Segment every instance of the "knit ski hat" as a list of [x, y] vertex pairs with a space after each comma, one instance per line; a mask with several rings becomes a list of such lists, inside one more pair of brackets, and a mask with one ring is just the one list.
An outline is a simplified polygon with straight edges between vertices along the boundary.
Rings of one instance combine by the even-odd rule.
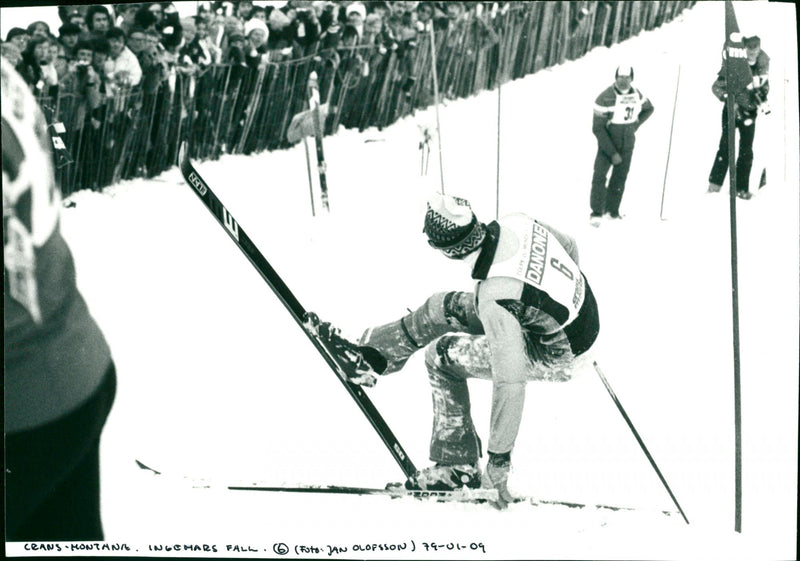
[[478, 221], [467, 200], [438, 193], [434, 193], [427, 202], [427, 209], [423, 231], [428, 236], [428, 243], [433, 247], [441, 251], [448, 257], [454, 259], [460, 259], [478, 249], [486, 237], [486, 230], [484, 225]]

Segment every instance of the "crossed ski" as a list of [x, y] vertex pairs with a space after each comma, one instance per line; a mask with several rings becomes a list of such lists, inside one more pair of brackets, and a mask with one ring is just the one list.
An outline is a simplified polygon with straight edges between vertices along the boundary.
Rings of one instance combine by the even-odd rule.
[[306, 311], [290, 289], [208, 185], [195, 169], [188, 156], [187, 146], [185, 142], [180, 149], [180, 169], [187, 182], [217, 220], [280, 300], [297, 323], [340, 380], [352, 398], [383, 441], [408, 479], [418, 471], [380, 413], [367, 395], [362, 387], [350, 382], [347, 372], [347, 368], [315, 333], [307, 328], [304, 322]]

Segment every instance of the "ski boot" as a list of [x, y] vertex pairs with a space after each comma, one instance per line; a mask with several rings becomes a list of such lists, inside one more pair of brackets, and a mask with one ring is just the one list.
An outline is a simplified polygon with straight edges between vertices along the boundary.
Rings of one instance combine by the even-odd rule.
[[481, 487], [481, 470], [476, 464], [444, 465], [438, 464], [420, 470], [405, 483], [405, 488], [411, 490], [444, 491], [451, 491], [464, 488], [477, 489]]
[[341, 365], [351, 383], [368, 387], [373, 387], [377, 381], [376, 375], [384, 374], [388, 363], [381, 353], [372, 347], [356, 345], [340, 335], [340, 330], [328, 322], [322, 322], [314, 312], [307, 312], [304, 317], [304, 327], [311, 333], [320, 339]]

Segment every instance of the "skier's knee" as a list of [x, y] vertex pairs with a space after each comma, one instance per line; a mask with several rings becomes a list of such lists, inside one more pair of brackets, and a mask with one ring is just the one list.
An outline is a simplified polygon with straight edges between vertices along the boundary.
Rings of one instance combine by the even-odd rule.
[[443, 372], [443, 367], [452, 362], [448, 356], [448, 348], [453, 338], [447, 336], [443, 336], [427, 346], [425, 352], [425, 364], [430, 377], [437, 375]]
[[483, 333], [482, 325], [478, 317], [475, 304], [475, 298], [474, 293], [453, 291], [449, 292], [444, 295], [443, 303], [444, 315], [447, 322], [453, 328], [472, 333], [479, 334]]

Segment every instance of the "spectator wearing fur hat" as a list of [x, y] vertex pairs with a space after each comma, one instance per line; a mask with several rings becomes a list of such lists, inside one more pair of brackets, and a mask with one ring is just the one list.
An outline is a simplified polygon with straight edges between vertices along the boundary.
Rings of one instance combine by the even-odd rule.
[[[441, 490], [484, 487], [497, 490], [496, 508], [505, 508], [514, 500], [507, 487], [513, 452], [521, 424], [528, 381], [567, 382], [587, 358], [600, 330], [598, 306], [586, 277], [580, 269], [577, 244], [572, 237], [532, 217], [518, 212], [487, 224], [480, 222], [465, 199], [435, 193], [429, 198], [423, 228], [428, 244], [446, 257], [464, 263], [464, 271], [474, 282], [474, 292], [451, 291], [434, 294], [418, 309], [393, 322], [369, 328], [363, 334], [357, 346], [340, 338], [334, 329], [330, 329], [343, 345], [360, 353], [372, 369], [363, 368], [351, 382], [373, 386], [379, 376], [402, 370], [412, 355], [424, 348], [425, 364], [433, 398], [433, 427], [428, 455], [435, 464], [414, 474], [405, 485], [410, 489]], [[487, 450], [489, 459], [482, 474], [479, 463], [483, 447], [472, 417], [468, 379], [483, 379], [492, 383]]]
[[253, 18], [246, 22], [244, 28], [244, 34], [246, 39], [245, 48], [245, 54], [247, 65], [252, 67], [256, 67], [267, 62], [267, 44], [269, 36], [269, 30], [266, 24], [258, 18]]
[[109, 56], [105, 63], [105, 75], [109, 83], [113, 84], [117, 87], [132, 87], [136, 86], [141, 82], [142, 74], [141, 68], [137, 57], [126, 45], [126, 39], [125, 32], [120, 27], [113, 27], [107, 32], [106, 37], [109, 43]]

